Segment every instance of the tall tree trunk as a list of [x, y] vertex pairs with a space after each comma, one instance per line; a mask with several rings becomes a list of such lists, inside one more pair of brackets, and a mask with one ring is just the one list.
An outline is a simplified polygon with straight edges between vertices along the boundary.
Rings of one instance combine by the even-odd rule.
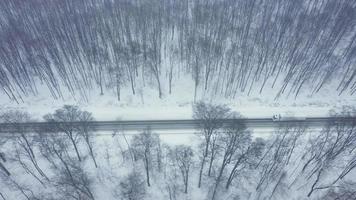
[[11, 175], [11, 174], [4, 165], [0, 162], [0, 169], [4, 171], [8, 177], [9, 176]]
[[39, 166], [36, 159], [35, 155], [31, 146], [25, 135], [23, 133], [21, 134], [22, 140], [23, 138], [26, 144], [26, 147], [23, 146], [23, 147], [28, 154], [28, 158], [29, 157], [31, 162], [39, 174], [47, 180], [49, 181], [49, 178], [47, 176], [42, 170]]
[[235, 174], [237, 168], [240, 164], [245, 155], [244, 153], [243, 155], [241, 155], [236, 163], [233, 168], [229, 176], [228, 180], [226, 184], [226, 189], [229, 189], [229, 187], [231, 184]]
[[[172, 84], [173, 72], [172, 68], [173, 68], [171, 65], [169, 75], [169, 94], [171, 94], [172, 90]], [[172, 63], [170, 64], [172, 65]]]
[[211, 171], [213, 162], [215, 158], [215, 154], [214, 156], [215, 152], [215, 140], [214, 140], [212, 145], [211, 146], [211, 155], [209, 165], [208, 174], [209, 178], [211, 175]]
[[100, 67], [99, 72], [99, 77], [100, 91], [100, 95], [101, 95], [105, 94], [103, 93], [102, 78], [102, 67]]
[[81, 162], [81, 158], [76, 144], [73, 138], [71, 136], [70, 139], [75, 149], [77, 157], [79, 161], [80, 162]]
[[95, 167], [98, 168], [98, 166], [95, 158], [94, 153], [92, 149], [92, 147], [89, 147], [90, 154], [94, 163]]
[[118, 74], [116, 74], [116, 86], [117, 98], [119, 102], [120, 100], [120, 82], [118, 76]]
[[205, 163], [205, 160], [206, 156], [204, 155], [202, 160], [200, 169], [199, 174], [198, 188], [200, 188], [201, 187], [201, 183], [202, 175]]
[[213, 191], [212, 200], [215, 200], [216, 192], [217, 194], [217, 189], [220, 183], [223, 172], [225, 167], [224, 164], [223, 165], [220, 170], [218, 177], [217, 177], [215, 185]]
[[3, 199], [1, 200], [6, 200], [3, 194], [0, 192], [0, 197]]
[[188, 183], [189, 177], [188, 172], [187, 172], [185, 180], [185, 188], [184, 193], [187, 194], [188, 192]]
[[145, 152], [145, 163], [146, 175], [146, 179], [148, 187], [150, 187], [150, 180], [149, 169], [149, 165], [148, 158]]
[[60, 160], [64, 166], [72, 182], [74, 183], [74, 180], [71, 172], [68, 165], [64, 160], [57, 150], [54, 148], [53, 149], [54, 151], [57, 156]]
[[161, 100], [162, 96], [162, 92], [161, 87], [160, 80], [157, 74], [157, 80], [159, 93], [159, 97]]

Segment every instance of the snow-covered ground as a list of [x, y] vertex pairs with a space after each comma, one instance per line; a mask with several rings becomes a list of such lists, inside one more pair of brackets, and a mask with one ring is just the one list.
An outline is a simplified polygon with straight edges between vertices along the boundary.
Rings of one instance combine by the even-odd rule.
[[[39, 120], [42, 120], [42, 116], [59, 108], [66, 104], [77, 105], [82, 109], [93, 113], [96, 120], [133, 120], [156, 119], [188, 119], [192, 117], [192, 108], [194, 93], [193, 82], [190, 77], [182, 77], [173, 84], [172, 94], [168, 94], [167, 85], [163, 85], [163, 96], [160, 100], [155, 87], [148, 85], [142, 86], [137, 91], [136, 95], [132, 95], [131, 91], [127, 87], [123, 89], [122, 94], [121, 101], [118, 101], [114, 91], [104, 91], [104, 95], [100, 95], [100, 91], [93, 89], [89, 95], [88, 102], [79, 97], [74, 97], [68, 93], [61, 99], [53, 99], [48, 91], [45, 87], [39, 88], [39, 94], [35, 96], [24, 97], [22, 102], [18, 105], [15, 101], [10, 101], [4, 93], [0, 92], [0, 109], [4, 110], [13, 109], [17, 109], [27, 111]], [[339, 96], [332, 83], [316, 94], [301, 93], [297, 98], [285, 95], [275, 100], [276, 91], [268, 86], [262, 93], [256, 92], [249, 95], [242, 93], [238, 94], [236, 99], [227, 99], [218, 94], [213, 94], [209, 91], [199, 90], [197, 99], [216, 104], [226, 104], [234, 111], [240, 112], [245, 117], [270, 117], [274, 114], [290, 115], [295, 116], [327, 116], [330, 109], [337, 108], [346, 105], [356, 105], [356, 97], [345, 93]]]
[[[192, 110], [194, 89], [190, 86], [194, 84], [189, 79], [181, 81], [174, 87], [171, 95], [164, 93], [163, 99], [159, 99], [155, 89], [150, 86], [143, 87], [134, 97], [127, 88], [123, 92], [122, 100], [118, 102], [113, 91], [107, 91], [101, 96], [97, 90], [93, 90], [87, 102], [79, 98], [75, 98], [68, 94], [62, 99], [56, 100], [52, 99], [45, 88], [39, 88], [40, 93], [36, 96], [31, 96], [23, 99], [23, 102], [19, 104], [9, 101], [5, 95], [1, 94], [0, 105], [0, 112], [13, 109], [26, 111], [38, 120], [42, 120], [43, 115], [53, 112], [65, 104], [77, 105], [82, 109], [93, 113], [96, 120], [182, 119], [188, 119], [192, 117]], [[338, 96], [333, 88], [325, 88], [318, 93], [313, 95], [302, 93], [297, 99], [285, 96], [275, 100], [275, 91], [270, 89], [260, 93], [253, 93], [249, 96], [241, 94], [235, 99], [228, 99], [221, 97], [217, 94], [213, 95], [200, 91], [197, 99], [216, 104], [225, 104], [235, 111], [239, 112], [245, 117], [269, 117], [277, 113], [290, 116], [327, 116], [330, 109], [337, 109], [345, 105], [356, 105], [355, 97], [345, 94]], [[125, 131], [120, 130], [114, 135], [115, 131], [95, 132], [94, 144], [99, 166], [95, 168], [87, 154], [85, 154], [86, 160], [81, 165], [93, 181], [92, 188], [96, 200], [102, 200], [117, 199], [116, 193], [120, 193], [119, 184], [132, 169], [136, 167], [144, 174], [143, 162], [139, 161], [134, 163], [124, 157], [128, 150], [128, 146], [133, 136], [143, 131]], [[191, 146], [195, 153], [195, 162], [190, 176], [188, 194], [182, 194], [181, 176], [173, 182], [179, 185], [179, 199], [202, 200], [207, 198], [210, 194], [214, 181], [213, 177], [204, 176], [203, 181], [204, 185], [201, 189], [197, 188], [200, 152], [198, 147], [202, 140], [196, 134], [197, 130], [189, 130], [183, 131], [179, 130], [159, 131], [152, 131], [158, 133], [163, 144], [172, 147], [183, 144]], [[283, 169], [289, 178], [284, 181], [282, 186], [289, 195], [282, 192], [277, 196], [271, 199], [295, 199], [305, 198], [310, 189], [311, 181], [307, 185], [301, 180], [291, 189], [285, 189], [286, 185], [291, 183], [299, 177], [298, 170], [305, 161], [301, 158], [303, 152], [297, 152], [292, 163]], [[169, 199], [167, 188], [168, 178], [172, 171], [161, 173], [152, 170], [152, 187], [146, 187], [147, 191], [146, 199], [154, 199], [161, 200]], [[230, 191], [221, 190], [221, 199], [233, 199], [233, 196], [241, 195], [241, 199], [246, 199], [249, 194], [252, 200], [257, 194], [254, 186], [258, 178], [257, 170], [250, 174], [253, 184], [238, 180], [233, 184], [244, 187], [235, 187]], [[50, 193], [52, 189], [56, 192], [55, 188], [44, 189], [37, 183], [35, 187], [32, 180], [31, 185], [26, 181], [30, 176], [26, 174], [18, 164], [11, 160], [7, 162], [6, 166], [11, 167], [11, 172], [17, 175], [15, 179], [39, 194], [42, 190]], [[272, 141], [274, 129], [252, 129], [253, 137], [263, 138], [267, 141]], [[15, 192], [7, 188], [3, 191], [8, 199], [19, 199], [24, 198], [19, 192]], [[316, 191], [311, 199], [319, 199], [324, 197], [324, 191]], [[304, 151], [308, 144], [308, 140], [300, 140], [300, 149]], [[308, 130], [307, 136], [319, 135], [320, 130]], [[43, 168], [51, 175], [52, 171], [46, 164], [42, 164]], [[87, 152], [85, 145], [81, 144], [80, 152]], [[10, 148], [3, 148], [8, 151], [9, 156], [15, 152]], [[273, 185], [268, 185], [265, 196], [266, 196]], [[214, 176], [215, 175], [219, 162], [215, 162]], [[327, 174], [324, 179], [334, 177]], [[352, 173], [347, 177], [353, 177]], [[248, 195], [246, 191], [251, 191]]]

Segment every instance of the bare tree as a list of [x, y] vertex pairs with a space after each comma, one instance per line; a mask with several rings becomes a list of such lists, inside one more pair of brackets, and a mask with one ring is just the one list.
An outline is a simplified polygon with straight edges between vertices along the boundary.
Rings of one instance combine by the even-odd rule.
[[89, 151], [89, 155], [90, 155], [96, 168], [98, 167], [97, 162], [95, 157], [93, 139], [93, 131], [95, 131], [91, 125], [88, 123], [94, 121], [94, 119], [92, 116], [92, 114], [86, 111], [82, 111], [79, 119], [80, 123], [78, 127], [79, 128], [79, 132], [82, 136], [87, 146]]
[[198, 187], [200, 188], [204, 168], [209, 151], [212, 138], [223, 125], [223, 120], [229, 117], [230, 113], [230, 109], [225, 106], [207, 104], [203, 102], [198, 102], [193, 107], [193, 118], [199, 121], [199, 130], [204, 139], [203, 142], [203, 147], [202, 158], [200, 166], [199, 176], [198, 183]]
[[0, 162], [0, 169], [8, 176], [12, 175], [11, 174], [5, 166], [4, 163], [7, 161], [4, 159], [3, 158]]
[[220, 183], [222, 180], [223, 174], [226, 168], [232, 161], [236, 153], [239, 149], [243, 152], [244, 147], [249, 146], [251, 142], [251, 134], [248, 130], [247, 132], [245, 124], [237, 119], [234, 119], [231, 126], [224, 129], [224, 132], [219, 135], [219, 144], [222, 149], [222, 162], [217, 176], [216, 179], [212, 195], [212, 200], [214, 200]]
[[[7, 160], [5, 155], [4, 153], [0, 151], [0, 169], [8, 176], [12, 175], [11, 174], [7, 169], [4, 164]], [[1, 147], [5, 144], [7, 140], [5, 140], [2, 138], [0, 138], [0, 147]], [[1, 120], [1, 116], [0, 114], [0, 118]]]
[[173, 160], [175, 160], [175, 162], [179, 169], [183, 180], [184, 186], [184, 193], [188, 193], [188, 188], [190, 171], [193, 164], [193, 151], [191, 148], [191, 147], [184, 145], [179, 145], [174, 148], [171, 153], [170, 153]]
[[146, 193], [146, 190], [145, 185], [143, 180], [142, 182], [142, 175], [138, 172], [135, 170], [134, 170], [122, 180], [120, 184], [121, 196], [126, 200], [139, 200], [143, 199]]
[[[307, 180], [316, 177], [307, 196], [311, 196], [315, 190], [326, 189], [334, 185], [341, 180], [355, 168], [355, 158], [353, 154], [356, 148], [356, 122], [354, 117], [355, 115], [355, 108], [349, 107], [343, 107], [340, 112], [331, 111], [330, 115], [336, 117], [344, 117], [341, 120], [336, 122], [330, 121], [317, 137], [311, 139], [309, 148], [305, 156], [307, 159], [301, 171], [307, 175]], [[320, 182], [323, 176], [328, 170], [332, 169], [337, 170], [341, 170], [338, 176], [333, 182], [320, 185]], [[336, 163], [339, 163], [341, 159], [347, 160], [345, 164], [337, 167]]]
[[219, 157], [220, 149], [218, 142], [218, 134], [213, 134], [210, 141], [210, 149], [208, 155], [209, 153], [209, 160], [208, 173], [208, 177], [210, 177], [212, 173], [214, 160], [216, 160], [217, 157]]
[[254, 142], [249, 142], [248, 138], [250, 137], [247, 135], [245, 142], [240, 146], [238, 148], [235, 155], [232, 157], [231, 164], [233, 165], [230, 172], [229, 173], [228, 178], [226, 182], [225, 188], [228, 189], [231, 185], [234, 179], [235, 180], [240, 174], [240, 173], [244, 172], [244, 169], [249, 168], [254, 168], [258, 159], [260, 159], [260, 158], [265, 146], [265, 141], [260, 138], [256, 138]]
[[147, 129], [143, 132], [134, 136], [132, 142], [132, 146], [135, 150], [140, 159], [143, 159], [144, 167], [145, 167], [146, 179], [147, 184], [150, 188], [150, 172], [153, 159], [153, 151], [157, 146], [159, 143], [159, 136], [156, 134], [151, 133], [151, 129]]
[[92, 181], [93, 181], [78, 163], [65, 160], [61, 157], [64, 167], [59, 170], [57, 175], [55, 179], [55, 183], [56, 188], [60, 193], [60, 195], [64, 198], [76, 200], [77, 199], [88, 199], [93, 200], [95, 199], [91, 189]]
[[[27, 200], [40, 200], [36, 194], [35, 196], [35, 194], [31, 188], [25, 185], [20, 183], [13, 177], [11, 177], [5, 174], [1, 171], [0, 172], [0, 180], [7, 186], [10, 191], [14, 191], [18, 192]], [[4, 195], [1, 194], [0, 197], [1, 197], [4, 199], [5, 199]]]
[[15, 148], [15, 156], [16, 160], [20, 163], [23, 168], [32, 175], [38, 180], [42, 183], [42, 182], [28, 165], [25, 161], [29, 161], [35, 169], [40, 176], [44, 178], [48, 181], [49, 180], [47, 176], [43, 171], [39, 165], [36, 156], [35, 145], [36, 147], [36, 142], [33, 137], [27, 137], [28, 132], [25, 128], [19, 125], [19, 123], [26, 123], [34, 121], [27, 112], [15, 111], [9, 111], [2, 114], [2, 119], [7, 123], [11, 125], [10, 127], [14, 136], [11, 139]]
[[257, 182], [256, 191], [260, 194], [265, 191], [268, 186], [273, 185], [272, 193], [269, 196], [270, 199], [278, 189], [283, 183], [282, 181], [284, 181], [286, 176], [287, 166], [290, 165], [292, 159], [294, 163], [298, 160], [294, 156], [298, 145], [298, 141], [303, 137], [306, 130], [306, 127], [302, 125], [293, 123], [294, 124], [286, 124], [279, 127], [267, 144], [267, 147], [263, 153], [256, 166], [259, 172], [259, 177]]
[[52, 168], [55, 175], [51, 180], [55, 188], [58, 192], [63, 198], [71, 199], [75, 200], [80, 199], [89, 199], [94, 200], [94, 195], [92, 191], [91, 186], [93, 181], [85, 171], [78, 160], [74, 159], [70, 153], [71, 147], [70, 149], [71, 142], [68, 140], [66, 135], [55, 135], [48, 133], [41, 133], [37, 138], [41, 153], [44, 158], [50, 163]]
[[327, 191], [323, 196], [322, 198], [326, 200], [332, 200], [336, 199], [341, 200], [355, 199], [356, 197], [356, 195], [355, 182], [351, 182], [349, 181], [347, 182], [343, 182], [340, 186], [336, 187], [330, 187]]
[[[89, 113], [83, 114], [83, 110], [82, 112], [77, 106], [66, 105], [61, 108], [62, 109], [58, 109], [52, 114], [48, 114], [44, 116], [44, 119], [49, 122], [54, 122], [55, 127], [55, 131], [61, 132], [65, 134], [72, 144], [75, 150], [77, 157], [79, 161], [82, 161], [82, 159], [79, 152], [78, 145], [80, 138], [80, 131], [77, 125], [72, 123], [75, 122], [82, 122], [82, 120], [91, 120], [90, 114]], [[83, 134], [87, 136], [88, 133]], [[86, 123], [86, 121], [83, 122]], [[87, 116], [82, 116], [85, 115]]]

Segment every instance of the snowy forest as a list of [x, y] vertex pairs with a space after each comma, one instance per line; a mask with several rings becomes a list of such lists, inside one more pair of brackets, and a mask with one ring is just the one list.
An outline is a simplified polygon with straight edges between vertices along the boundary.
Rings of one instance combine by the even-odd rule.
[[[286, 200], [356, 200], [356, 0], [0, 0], [0, 200]], [[139, 123], [161, 125], [162, 130], [135, 125], [136, 130], [127, 130], [122, 123], [135, 121]], [[195, 127], [173, 124], [183, 121]]]
[[144, 84], [156, 89], [156, 94], [161, 98], [174, 92], [171, 85], [181, 84], [180, 79], [188, 76], [193, 82], [195, 100], [197, 93], [207, 91], [214, 95], [237, 99], [237, 93], [261, 92], [266, 88], [272, 88], [277, 91], [275, 98], [279, 98], [284, 95], [297, 97], [301, 91], [306, 90], [312, 94], [317, 93], [322, 87], [331, 87], [340, 94], [345, 93], [352, 94], [356, 93], [356, 68], [355, 64], [356, 44], [356, 2], [351, 0], [163, 0], [27, 0], [1, 0], [0, 8], [0, 84], [5, 96], [20, 103], [23, 97], [40, 93], [39, 86], [46, 86], [53, 98], [57, 99], [68, 93], [86, 99], [90, 90], [97, 87], [102, 95], [106, 93], [115, 94], [120, 102], [122, 88], [129, 88], [128, 92], [135, 94]]
[[[275, 129], [273, 133], [264, 137], [254, 137], [252, 133], [239, 118], [239, 114], [231, 111], [227, 106], [206, 104], [200, 101], [193, 106], [194, 119], [200, 119], [201, 123], [192, 137], [190, 144], [171, 145], [161, 140], [162, 136], [149, 129], [143, 130], [137, 134], [127, 134], [120, 130], [104, 133], [93, 130], [87, 123], [94, 119], [90, 113], [75, 106], [68, 105], [42, 117], [53, 124], [33, 133], [29, 133], [17, 124], [21, 122], [34, 122], [28, 113], [16, 111], [1, 113], [1, 121], [13, 126], [13, 133], [7, 137], [1, 137], [0, 184], [0, 199], [5, 200], [89, 200], [100, 199], [105, 200], [116, 199], [129, 200], [156, 199], [173, 200], [190, 199], [194, 200], [285, 199], [300, 199], [347, 200], [356, 198], [356, 183], [354, 178], [356, 174], [356, 120], [348, 121], [331, 121], [319, 132], [313, 132], [309, 128], [297, 123], [288, 123]], [[331, 116], [355, 117], [356, 109], [351, 107], [345, 107], [340, 112], [330, 111]], [[223, 126], [222, 120], [228, 118], [236, 121], [230, 126]], [[75, 125], [64, 122], [80, 122]]]

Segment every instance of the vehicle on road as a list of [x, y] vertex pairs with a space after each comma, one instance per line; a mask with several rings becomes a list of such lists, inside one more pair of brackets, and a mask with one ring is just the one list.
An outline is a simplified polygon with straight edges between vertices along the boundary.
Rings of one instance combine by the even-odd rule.
[[280, 114], [276, 114], [272, 116], [272, 120], [275, 122], [282, 121], [305, 121], [306, 119], [305, 117], [301, 117], [289, 116], [283, 116]]

